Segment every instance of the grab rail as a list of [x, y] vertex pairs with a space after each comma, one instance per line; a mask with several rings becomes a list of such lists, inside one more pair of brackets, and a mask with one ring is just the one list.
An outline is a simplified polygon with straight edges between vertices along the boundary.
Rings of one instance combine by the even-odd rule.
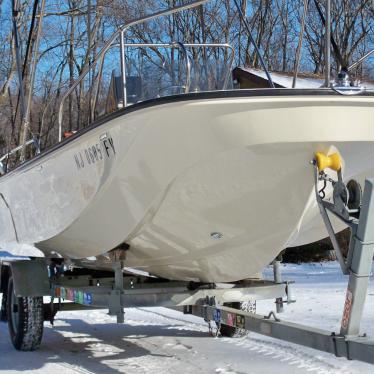
[[347, 68], [348, 72], [362, 63], [369, 57], [373, 54], [374, 54], [374, 48], [372, 49], [360, 58], [360, 59], [353, 63]]
[[81, 74], [64, 95], [61, 99], [58, 115], [59, 133], [59, 141], [63, 140], [62, 139], [62, 128], [63, 106], [66, 99], [74, 90], [87, 74], [96, 64], [99, 59], [104, 55], [106, 51], [113, 43], [118, 36], [121, 35], [120, 41], [121, 45], [121, 60], [122, 80], [125, 74], [124, 53], [124, 33], [131, 27], [162, 17], [170, 15], [186, 10], [190, 9], [195, 8], [206, 3], [211, 0], [198, 0], [187, 4], [175, 7], [149, 15], [132, 21], [125, 25], [120, 26], [112, 35], [99, 52], [93, 62], [85, 67], [82, 71]]
[[6, 169], [9, 167], [4, 168], [4, 166], [3, 161], [7, 159], [11, 156], [19, 151], [23, 150], [26, 147], [31, 144], [33, 144], [36, 149], [37, 154], [41, 153], [40, 152], [40, 148], [37, 139], [33, 138], [32, 138], [20, 145], [7, 152], [7, 153], [0, 157], [0, 175], [1, 175], [5, 174], [8, 170]]
[[17, 152], [23, 148], [31, 144], [35, 144], [35, 140], [33, 139], [29, 139], [29, 140], [25, 142], [25, 143], [18, 146], [14, 148], [8, 152], [0, 158], [0, 162], [1, 162], [5, 159], [6, 159], [13, 154]]

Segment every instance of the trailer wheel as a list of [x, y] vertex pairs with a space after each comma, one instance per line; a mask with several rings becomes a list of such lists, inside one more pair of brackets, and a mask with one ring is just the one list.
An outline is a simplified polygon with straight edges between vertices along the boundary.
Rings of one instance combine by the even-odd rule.
[[[236, 338], [246, 336], [250, 333], [248, 331], [244, 329], [226, 325], [222, 324], [220, 327], [220, 332], [221, 336], [225, 337]], [[245, 311], [251, 313], [256, 313], [256, 302], [254, 301], [247, 301], [249, 302], [245, 302], [241, 303], [242, 302], [225, 303], [222, 305], [232, 308], [237, 309], [241, 311]]]
[[42, 339], [43, 331], [44, 314], [43, 309], [43, 297], [16, 297], [14, 290], [14, 285], [13, 278], [10, 277], [8, 286], [7, 305], [8, 326], [11, 340], [15, 348], [22, 351], [33, 351], [39, 348]]

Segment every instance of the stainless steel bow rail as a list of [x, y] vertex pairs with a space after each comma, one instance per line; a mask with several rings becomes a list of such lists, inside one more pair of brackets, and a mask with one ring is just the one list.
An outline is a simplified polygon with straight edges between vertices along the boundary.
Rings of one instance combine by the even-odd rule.
[[34, 149], [36, 154], [40, 154], [40, 146], [39, 141], [40, 140], [35, 137], [33, 138], [28, 140], [22, 144], [14, 148], [8, 152], [4, 155], [0, 157], [0, 176], [6, 174], [8, 170], [8, 166], [9, 158], [14, 155], [18, 153], [18, 152], [26, 149], [29, 145], [33, 145], [33, 149]]

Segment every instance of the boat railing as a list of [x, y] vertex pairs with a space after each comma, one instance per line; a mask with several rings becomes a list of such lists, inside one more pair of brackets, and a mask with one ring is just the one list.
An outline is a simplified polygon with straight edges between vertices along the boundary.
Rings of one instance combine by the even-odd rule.
[[[121, 52], [120, 54], [121, 60], [121, 70], [122, 82], [125, 82], [126, 69], [125, 56], [125, 49], [124, 45], [125, 35], [128, 29], [137, 25], [145, 23], [158, 18], [167, 16], [197, 7], [206, 3], [211, 0], [197, 0], [183, 5], [174, 7], [139, 18], [119, 27], [111, 36], [98, 53], [93, 61], [83, 69], [80, 75], [61, 98], [58, 115], [58, 123], [59, 127], [58, 140], [62, 141], [62, 124], [63, 110], [65, 101], [74, 91], [76, 87], [80, 84], [90, 71], [98, 62], [102, 58], [103, 58], [106, 52], [112, 45], [119, 36]], [[124, 106], [126, 106], [126, 94], [125, 92], [126, 88], [124, 85], [123, 88]]]
[[373, 48], [355, 62], [350, 65], [347, 69], [348, 73], [349, 72], [360, 65], [368, 58], [374, 54], [374, 48]]
[[40, 148], [38, 139], [33, 137], [33, 138], [28, 140], [24, 143], [14, 148], [6, 153], [2, 156], [0, 158], [0, 176], [5, 174], [8, 172], [9, 166], [8, 167], [10, 157], [14, 155], [18, 152], [23, 150], [30, 145], [33, 145], [35, 149], [37, 154], [40, 153]]

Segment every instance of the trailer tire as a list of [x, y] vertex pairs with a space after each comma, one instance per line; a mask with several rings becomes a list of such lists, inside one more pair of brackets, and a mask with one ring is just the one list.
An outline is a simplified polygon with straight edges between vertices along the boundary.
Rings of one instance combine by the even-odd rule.
[[33, 351], [39, 348], [42, 339], [43, 331], [44, 314], [42, 297], [16, 297], [14, 291], [14, 285], [13, 278], [10, 276], [8, 285], [7, 304], [7, 310], [8, 324], [10, 336], [13, 345], [17, 350], [26, 351]]

